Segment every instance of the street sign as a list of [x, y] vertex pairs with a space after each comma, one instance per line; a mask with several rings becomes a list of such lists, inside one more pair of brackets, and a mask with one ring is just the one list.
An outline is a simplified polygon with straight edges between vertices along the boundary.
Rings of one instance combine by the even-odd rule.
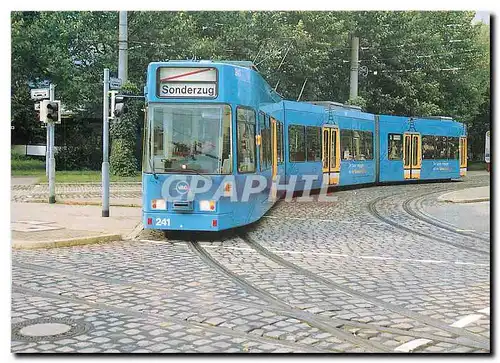
[[50, 93], [49, 89], [31, 89], [30, 91], [31, 95], [31, 99], [36, 100], [50, 99]]
[[111, 89], [120, 89], [122, 85], [122, 80], [119, 78], [110, 78], [109, 83]]
[[34, 107], [35, 111], [39, 111], [40, 109], [40, 102], [38, 102], [34, 104]]

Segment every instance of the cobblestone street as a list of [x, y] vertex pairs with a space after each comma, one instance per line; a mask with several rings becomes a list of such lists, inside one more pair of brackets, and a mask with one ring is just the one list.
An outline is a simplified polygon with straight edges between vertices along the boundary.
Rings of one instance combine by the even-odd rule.
[[[460, 205], [437, 200], [444, 192], [489, 185], [489, 174], [478, 174], [457, 182], [381, 186], [335, 191], [336, 200], [327, 202], [280, 201], [258, 222], [246, 228], [216, 235], [171, 235], [167, 238], [163, 233], [143, 231], [136, 239], [94, 245], [32, 250], [12, 250], [12, 353], [162, 353], [178, 352], [319, 353], [488, 353], [490, 349], [490, 260], [489, 202], [467, 204], [467, 214], [459, 213]], [[44, 199], [44, 187], [18, 185], [13, 191], [12, 200], [20, 203], [36, 196]], [[120, 185], [110, 190], [115, 197], [140, 198], [140, 185]], [[99, 186], [75, 187], [66, 186], [59, 191], [66, 195], [99, 196]], [[38, 323], [41, 330], [54, 329], [53, 335], [31, 332]], [[475, 212], [482, 220], [462, 226], [466, 218], [474, 218]], [[447, 209], [455, 211], [448, 219]]]

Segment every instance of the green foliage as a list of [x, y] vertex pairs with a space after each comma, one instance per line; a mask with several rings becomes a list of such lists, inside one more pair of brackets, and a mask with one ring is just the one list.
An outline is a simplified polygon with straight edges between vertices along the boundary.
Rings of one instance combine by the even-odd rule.
[[138, 168], [134, 153], [134, 144], [124, 139], [115, 139], [112, 143], [110, 160], [111, 170], [111, 174], [119, 176], [132, 176], [136, 174]]
[[40, 158], [34, 158], [27, 156], [14, 153], [11, 153], [11, 171], [41, 170], [45, 171], [45, 160]]
[[55, 155], [56, 165], [56, 170], [100, 170], [102, 161], [102, 147], [100, 129], [96, 132], [87, 119], [77, 117], [69, 121], [63, 120], [63, 124], [56, 126], [56, 139], [64, 138], [65, 144], [58, 147], [58, 151]]
[[[124, 98], [128, 109], [127, 112], [120, 117], [112, 120], [110, 127], [111, 143], [112, 144], [110, 161], [111, 167], [111, 172], [116, 175], [125, 176], [131, 176], [136, 174], [138, 169], [138, 163], [135, 151], [137, 141], [141, 139], [138, 134], [139, 129], [139, 125], [143, 117], [142, 111], [144, 102], [131, 98]], [[130, 82], [126, 82], [123, 86], [121, 90], [123, 94], [138, 94], [138, 87]]]
[[[474, 134], [475, 130], [489, 129], [490, 121], [489, 109], [490, 45], [489, 26], [471, 21], [475, 13], [466, 11], [408, 11], [332, 12], [298, 11], [148, 12], [128, 12], [129, 36], [129, 78], [132, 84], [123, 86], [128, 93], [141, 94], [148, 62], [174, 59], [253, 60], [264, 78], [286, 98], [295, 100], [307, 78], [301, 100], [327, 100], [360, 104], [367, 112], [406, 115], [440, 115], [451, 116], [469, 125], [470, 145], [479, 150], [480, 133]], [[75, 110], [83, 117], [101, 118], [102, 114], [102, 70], [106, 67], [116, 72], [118, 55], [118, 12], [12, 12], [12, 115], [15, 128], [12, 138], [22, 140], [44, 140], [44, 134], [34, 119], [33, 102], [29, 100], [28, 81], [49, 79], [57, 84], [56, 95], [66, 107]], [[355, 33], [360, 39], [360, 65], [368, 67], [368, 76], [359, 78], [359, 96], [366, 101], [349, 100], [350, 34]], [[112, 126], [112, 140], [129, 140], [135, 147], [140, 139], [137, 130], [142, 118], [139, 111], [131, 122], [120, 120], [121, 126]]]
[[359, 96], [358, 96], [354, 98], [350, 98], [346, 103], [348, 105], [353, 105], [361, 107], [363, 110], [366, 109], [367, 102], [363, 97]]

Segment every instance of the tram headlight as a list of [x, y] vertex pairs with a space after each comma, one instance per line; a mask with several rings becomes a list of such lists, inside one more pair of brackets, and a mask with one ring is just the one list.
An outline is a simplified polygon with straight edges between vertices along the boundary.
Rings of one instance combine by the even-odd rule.
[[161, 210], [165, 210], [167, 209], [166, 202], [164, 199], [154, 199], [152, 200], [151, 201], [151, 208], [154, 209]]
[[201, 200], [199, 203], [200, 211], [215, 211], [216, 207], [216, 202], [212, 200]]

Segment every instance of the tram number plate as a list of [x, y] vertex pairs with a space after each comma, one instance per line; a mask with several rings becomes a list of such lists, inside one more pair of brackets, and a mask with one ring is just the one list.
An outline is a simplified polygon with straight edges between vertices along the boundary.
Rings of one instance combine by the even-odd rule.
[[155, 221], [155, 225], [158, 226], [170, 226], [170, 218], [156, 218]]

